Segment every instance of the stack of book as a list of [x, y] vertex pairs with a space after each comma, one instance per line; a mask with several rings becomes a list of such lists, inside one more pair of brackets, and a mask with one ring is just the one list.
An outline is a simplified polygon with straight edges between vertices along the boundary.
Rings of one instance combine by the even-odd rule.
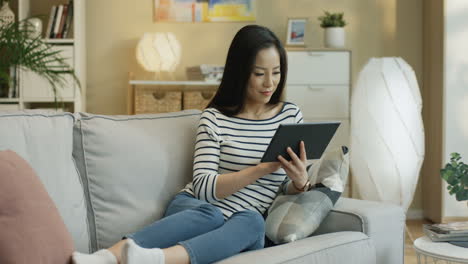
[[210, 82], [216, 82], [221, 81], [224, 69], [224, 66], [216, 65], [202, 64], [200, 65], [186, 68], [186, 72], [187, 74], [188, 80], [198, 80]]
[[436, 224], [424, 224], [423, 229], [424, 233], [434, 242], [455, 242], [468, 241], [468, 221], [463, 222], [456, 222]]
[[52, 6], [47, 27], [45, 34], [45, 38], [56, 39], [60, 39], [69, 38], [70, 30], [72, 25], [73, 13], [73, 0], [69, 0], [68, 4], [61, 4]]

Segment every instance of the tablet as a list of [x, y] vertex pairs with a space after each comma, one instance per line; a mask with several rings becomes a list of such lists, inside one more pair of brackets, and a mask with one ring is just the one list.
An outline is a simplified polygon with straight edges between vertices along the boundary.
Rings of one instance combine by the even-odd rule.
[[319, 159], [325, 150], [335, 133], [341, 123], [339, 122], [316, 122], [312, 123], [286, 124], [280, 124], [274, 135], [261, 160], [261, 162], [274, 162], [279, 160], [276, 158], [280, 155], [287, 159], [292, 160], [286, 150], [288, 146], [299, 156], [299, 145], [300, 141], [304, 141], [305, 145], [307, 159]]

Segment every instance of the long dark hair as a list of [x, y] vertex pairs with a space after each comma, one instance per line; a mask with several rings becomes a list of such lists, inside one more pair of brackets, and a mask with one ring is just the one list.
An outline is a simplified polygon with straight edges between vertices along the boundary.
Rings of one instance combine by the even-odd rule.
[[279, 40], [272, 31], [265, 27], [257, 25], [247, 25], [239, 30], [232, 41], [228, 53], [221, 83], [215, 95], [206, 108], [212, 107], [217, 109], [224, 114], [228, 116], [233, 116], [239, 113], [244, 106], [248, 82], [255, 63], [256, 56], [260, 50], [272, 47], [276, 48], [280, 56], [280, 66], [281, 76], [276, 90], [270, 99], [269, 104], [277, 104], [280, 100], [285, 84], [287, 73], [287, 56], [284, 48]]

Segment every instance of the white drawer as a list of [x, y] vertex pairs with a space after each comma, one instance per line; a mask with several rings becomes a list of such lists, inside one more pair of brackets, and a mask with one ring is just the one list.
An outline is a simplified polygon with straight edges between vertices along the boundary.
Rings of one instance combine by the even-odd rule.
[[[20, 79], [23, 95], [25, 101], [31, 100], [35, 100], [54, 101], [54, 94], [51, 86], [47, 80], [33, 72], [25, 70], [20, 73], [21, 75]], [[74, 98], [75, 90], [75, 84], [72, 77], [68, 74], [65, 78], [67, 83], [62, 87], [59, 86], [57, 93], [59, 100], [65, 100]], [[73, 67], [74, 62], [73, 55], [73, 47], [67, 46], [56, 46], [52, 49], [59, 50], [61, 55], [66, 60], [64, 61]]]
[[349, 85], [350, 81], [350, 53], [346, 51], [288, 51], [288, 70], [287, 83], [300, 84], [340, 85]]
[[345, 119], [349, 117], [349, 86], [321, 86], [288, 84], [286, 90], [286, 101], [292, 102], [299, 106], [304, 116], [312, 118], [341, 118]]
[[16, 110], [20, 110], [20, 105], [18, 103], [12, 104], [4, 104], [0, 103], [0, 112], [3, 111], [9, 111]]

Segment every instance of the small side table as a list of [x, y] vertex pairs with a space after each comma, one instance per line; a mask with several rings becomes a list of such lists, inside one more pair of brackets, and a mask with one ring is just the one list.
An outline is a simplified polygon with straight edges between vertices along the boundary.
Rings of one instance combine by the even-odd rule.
[[432, 242], [431, 239], [426, 236], [418, 238], [414, 242], [414, 248], [416, 253], [418, 264], [427, 263], [468, 263], [468, 248], [459, 247], [445, 242]]

